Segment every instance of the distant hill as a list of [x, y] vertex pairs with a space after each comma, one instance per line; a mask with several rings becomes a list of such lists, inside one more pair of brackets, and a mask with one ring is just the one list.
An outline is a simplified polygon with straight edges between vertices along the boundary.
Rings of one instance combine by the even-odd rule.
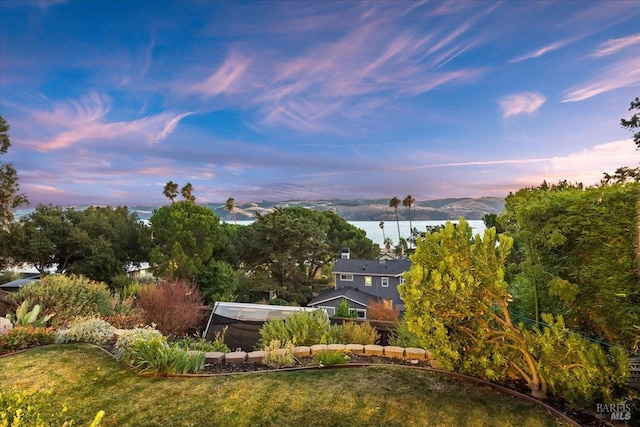
[[[320, 211], [332, 211], [349, 221], [388, 221], [395, 220], [395, 211], [388, 206], [389, 199], [357, 199], [353, 200], [319, 200], [315, 201], [303, 200], [294, 200], [278, 202], [236, 202], [235, 211], [238, 220], [253, 219], [256, 213], [268, 213], [275, 207], [301, 206]], [[481, 198], [453, 198], [422, 201], [418, 201], [412, 206], [411, 213], [413, 220], [439, 220], [458, 219], [461, 215], [470, 220], [480, 220], [485, 214], [492, 213], [498, 214], [504, 210], [505, 204], [504, 198], [492, 197], [483, 197]], [[208, 205], [222, 220], [231, 221], [232, 217], [223, 204], [210, 204]], [[400, 205], [398, 209], [399, 220], [408, 220], [408, 209]]]

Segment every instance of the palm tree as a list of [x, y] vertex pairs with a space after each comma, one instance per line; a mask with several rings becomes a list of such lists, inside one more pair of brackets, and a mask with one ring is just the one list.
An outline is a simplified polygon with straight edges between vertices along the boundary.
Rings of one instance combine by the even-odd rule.
[[381, 228], [383, 235], [383, 243], [386, 239], [384, 228], [384, 225], [385, 227], [384, 221], [382, 221], [379, 223], [379, 227]]
[[393, 245], [391, 238], [385, 238], [384, 241], [384, 246], [386, 250], [386, 252], [390, 252], [391, 249]]
[[[402, 202], [403, 206], [408, 208], [409, 212], [410, 232], [411, 230], [411, 234], [413, 230], [412, 224], [411, 209], [411, 207], [416, 201], [415, 197], [414, 199], [410, 194], [406, 196]], [[412, 241], [411, 237], [411, 235], [409, 240], [410, 244], [410, 246]]]
[[178, 184], [175, 183], [171, 181], [169, 181], [164, 187], [163, 191], [163, 195], [166, 197], [173, 203], [174, 200], [178, 193]]
[[191, 183], [187, 183], [181, 190], [181, 194], [184, 199], [188, 201], [193, 202], [196, 200], [196, 197], [192, 195], [193, 187]]
[[226, 202], [225, 206], [228, 211], [232, 214], [234, 220], [234, 224], [236, 224], [236, 218], [234, 209], [235, 205], [235, 201], [234, 198], [230, 197], [229, 197]]
[[389, 203], [389, 207], [393, 207], [395, 209], [396, 223], [397, 221], [398, 236], [400, 242], [401, 237], [399, 225], [398, 210], [398, 206], [399, 206], [401, 202], [398, 198], [394, 196], [390, 201]]

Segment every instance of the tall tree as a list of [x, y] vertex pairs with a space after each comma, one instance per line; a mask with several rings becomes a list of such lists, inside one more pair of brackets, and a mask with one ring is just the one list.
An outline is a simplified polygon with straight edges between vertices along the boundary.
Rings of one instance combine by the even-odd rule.
[[175, 198], [178, 194], [178, 184], [173, 182], [174, 181], [168, 181], [163, 190], [163, 195], [166, 197], [173, 203]]
[[383, 236], [383, 243], [386, 240], [385, 231], [384, 229], [385, 225], [384, 221], [381, 221], [379, 224], [380, 229], [382, 230]]
[[389, 207], [393, 207], [395, 211], [396, 220], [397, 224], [398, 236], [399, 241], [401, 240], [401, 236], [399, 224], [398, 209], [399, 205], [400, 206], [401, 202], [398, 198], [394, 196], [389, 202]]
[[214, 259], [214, 253], [226, 245], [226, 236], [221, 230], [218, 217], [209, 208], [195, 204], [188, 200], [183, 200], [160, 208], [154, 211], [150, 219], [151, 228], [153, 235], [153, 248], [150, 255], [151, 261], [161, 276], [173, 279], [177, 278], [182, 279], [194, 280], [202, 267], [210, 264]]
[[193, 187], [191, 183], [189, 182], [182, 187], [181, 192], [182, 197], [187, 201], [191, 202], [195, 202], [196, 198], [192, 193], [193, 191]]
[[[28, 204], [28, 200], [25, 194], [19, 194], [19, 188], [17, 172], [11, 163], [4, 163], [0, 162], [0, 229], [6, 228], [9, 223], [13, 220], [13, 210], [17, 208]], [[0, 154], [6, 154], [11, 145], [8, 132], [10, 126], [0, 114]]]
[[234, 198], [230, 197], [229, 197], [226, 202], [225, 205], [226, 209], [231, 213], [234, 221], [234, 224], [236, 224], [235, 207], [235, 202]]
[[[631, 118], [627, 120], [623, 118], [621, 120], [621, 126], [628, 129], [633, 132], [633, 130], [640, 128], [640, 98], [636, 97], [634, 101], [631, 102], [630, 106], [629, 111], [637, 111], [631, 117]], [[633, 135], [633, 140], [636, 145], [640, 150], [640, 130]]]
[[412, 205], [416, 202], [416, 199], [414, 198], [409, 194], [404, 198], [402, 202], [403, 206], [408, 208], [409, 215], [410, 229], [410, 235], [409, 240], [410, 248], [413, 244], [412, 241], [416, 241], [413, 237], [413, 231], [412, 222], [411, 209]]
[[387, 253], [389, 253], [390, 252], [393, 245], [392, 239], [388, 237], [384, 239], [384, 246]]

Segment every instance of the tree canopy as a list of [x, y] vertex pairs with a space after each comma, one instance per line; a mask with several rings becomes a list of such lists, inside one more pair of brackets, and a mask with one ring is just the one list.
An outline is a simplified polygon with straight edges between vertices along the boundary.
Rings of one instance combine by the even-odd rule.
[[[632, 131], [640, 128], [640, 98], [636, 97], [635, 100], [630, 103], [629, 111], [636, 112], [628, 119], [621, 118], [621, 126]], [[633, 136], [633, 141], [640, 150], [640, 129]]]
[[[14, 209], [29, 204], [26, 195], [19, 193], [19, 185], [17, 172], [11, 163], [0, 162], [0, 229], [5, 228], [13, 219], [13, 213]], [[6, 154], [11, 145], [9, 135], [9, 125], [0, 114], [0, 155]]]

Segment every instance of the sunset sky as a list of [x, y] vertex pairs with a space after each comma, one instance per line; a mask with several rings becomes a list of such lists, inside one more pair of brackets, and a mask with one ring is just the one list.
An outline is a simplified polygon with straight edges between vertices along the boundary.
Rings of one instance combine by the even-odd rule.
[[198, 202], [219, 203], [233, 196], [237, 201], [344, 198], [383, 198], [411, 194], [418, 200], [452, 197], [504, 196], [519, 188], [564, 179], [592, 184], [619, 166], [636, 166], [640, 160], [629, 131], [620, 127], [620, 118], [630, 116], [629, 103], [640, 94], [640, 1], [359, 2], [341, 1], [60, 1], [0, 0], [0, 112], [10, 126], [11, 149], [1, 160], [12, 162], [18, 171], [22, 191], [35, 203], [137, 205], [154, 205], [166, 202], [161, 192], [165, 182], [192, 183]]

